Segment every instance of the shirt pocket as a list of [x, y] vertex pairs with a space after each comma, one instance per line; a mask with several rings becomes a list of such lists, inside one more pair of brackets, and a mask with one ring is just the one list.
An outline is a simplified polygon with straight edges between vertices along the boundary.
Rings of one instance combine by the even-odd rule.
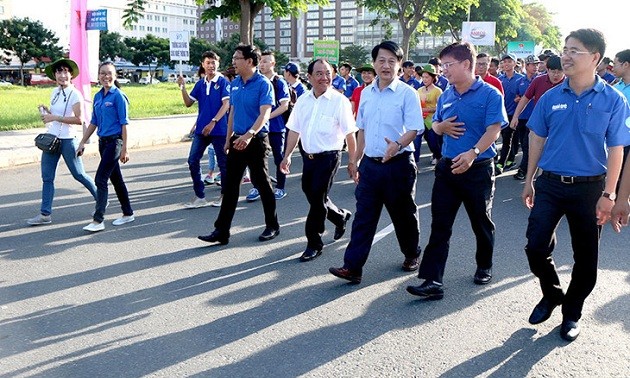
[[591, 135], [604, 136], [610, 122], [611, 114], [610, 112], [591, 108], [587, 108], [584, 114], [584, 117], [580, 117], [579, 125], [581, 132]]

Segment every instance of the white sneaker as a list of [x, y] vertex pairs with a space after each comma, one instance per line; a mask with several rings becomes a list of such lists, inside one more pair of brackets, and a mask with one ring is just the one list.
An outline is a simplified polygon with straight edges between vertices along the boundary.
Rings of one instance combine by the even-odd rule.
[[83, 226], [83, 230], [91, 232], [96, 232], [104, 230], [105, 228], [104, 222], [97, 223], [93, 222], [91, 222], [91, 223], [84, 227]]
[[207, 174], [203, 181], [205, 185], [211, 185], [215, 183], [215, 180], [212, 174]]
[[117, 226], [121, 225], [135, 221], [135, 217], [132, 215], [128, 216], [122, 216], [122, 217], [115, 220], [111, 223], [115, 226]]
[[210, 204], [205, 198], [201, 198], [195, 197], [196, 198], [192, 201], [184, 204], [184, 207], [188, 209], [194, 209], [209, 206]]
[[27, 220], [28, 225], [40, 225], [49, 224], [52, 222], [51, 217], [52, 216], [48, 215], [38, 214], [38, 215], [32, 218]]
[[212, 208], [213, 207], [221, 207], [222, 203], [223, 196], [221, 196], [216, 200], [211, 203]]

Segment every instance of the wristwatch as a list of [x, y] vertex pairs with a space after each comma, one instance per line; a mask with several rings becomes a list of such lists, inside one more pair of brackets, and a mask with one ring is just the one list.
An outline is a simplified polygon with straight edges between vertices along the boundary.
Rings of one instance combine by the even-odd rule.
[[215, 123], [219, 121], [215, 118], [212, 118], [211, 121], [215, 122]]
[[617, 197], [616, 193], [612, 193], [604, 192], [602, 193], [602, 197], [609, 199], [611, 201], [615, 201]]
[[256, 134], [256, 131], [252, 129], [249, 129], [247, 132], [253, 136], [257, 135]]
[[477, 156], [481, 155], [480, 154], [480, 151], [478, 147], [474, 146], [472, 149]]
[[398, 151], [401, 151], [403, 147], [403, 146], [400, 142], [396, 141], [394, 141], [398, 146]]

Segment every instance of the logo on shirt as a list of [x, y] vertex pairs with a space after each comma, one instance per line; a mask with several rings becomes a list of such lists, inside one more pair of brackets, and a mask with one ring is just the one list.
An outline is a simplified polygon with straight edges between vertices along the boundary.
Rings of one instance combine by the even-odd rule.
[[447, 103], [442, 105], [443, 109], [446, 109], [452, 106], [452, 103]]
[[567, 104], [556, 104], [551, 106], [553, 111], [559, 110], [563, 110], [567, 109]]

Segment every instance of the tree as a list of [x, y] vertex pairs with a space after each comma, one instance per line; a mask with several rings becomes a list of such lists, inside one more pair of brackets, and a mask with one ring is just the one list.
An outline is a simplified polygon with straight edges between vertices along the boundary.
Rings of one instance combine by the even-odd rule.
[[150, 34], [143, 38], [125, 38], [124, 43], [129, 47], [130, 55], [130, 59], [133, 64], [138, 65], [145, 64], [149, 66], [149, 74], [152, 78], [154, 76], [151, 70], [151, 64], [154, 63], [158, 66], [167, 65], [172, 68], [174, 65], [170, 59], [169, 41], [164, 38], [159, 38]]
[[[232, 57], [236, 47], [240, 44], [241, 38], [239, 33], [233, 33], [229, 39], [217, 42], [215, 46], [215, 51], [221, 58], [221, 67], [225, 68], [231, 65]], [[258, 39], [254, 39], [253, 44], [257, 46], [261, 51], [267, 50], [269, 48], [264, 41]]]
[[99, 59], [102, 61], [111, 60], [113, 61], [116, 57], [126, 58], [125, 59], [129, 58], [129, 50], [127, 45], [123, 41], [122, 37], [119, 33], [104, 31], [100, 31]]
[[192, 37], [190, 40], [189, 48], [189, 52], [190, 60], [187, 62], [191, 65], [198, 65], [200, 62], [202, 54], [207, 51], [212, 51], [217, 52], [215, 46], [203, 39]]
[[524, 16], [517, 34], [519, 40], [531, 40], [541, 45], [545, 49], [552, 49], [558, 52], [561, 48], [561, 33], [558, 27], [553, 24], [552, 16], [543, 5], [536, 3], [523, 4]]
[[[270, 7], [273, 18], [287, 16], [289, 15], [298, 16], [300, 12], [306, 12], [309, 4], [327, 5], [330, 0], [225, 0], [221, 1], [213, 0], [195, 0], [198, 5], [203, 5], [207, 3], [210, 6], [201, 14], [201, 21], [204, 22], [218, 18], [228, 18], [234, 21], [240, 21], [240, 25], [241, 37], [240, 42], [247, 44], [253, 44], [253, 22], [255, 18], [265, 6]], [[129, 28], [143, 17], [144, 6], [148, 0], [130, 0], [123, 16], [123, 26]]]
[[429, 22], [437, 20], [442, 15], [458, 9], [465, 9], [476, 0], [392, 0], [388, 1], [378, 0], [357, 0], [357, 5], [363, 6], [375, 12], [385, 19], [397, 20], [403, 35], [401, 46], [407, 59], [410, 46], [410, 42], [414, 33], [424, 31]]
[[33, 21], [28, 18], [14, 18], [7, 20], [0, 21], [0, 51], [6, 56], [12, 53], [17, 56], [20, 62], [20, 82], [24, 84], [23, 80], [24, 76], [23, 69], [24, 65], [32, 59], [39, 59], [46, 57], [54, 60], [62, 56], [62, 49], [57, 45], [59, 40], [52, 31], [45, 28], [41, 22], [37, 21]]
[[359, 67], [363, 65], [369, 61], [370, 52], [364, 46], [358, 45], [350, 45], [340, 50], [340, 56], [339, 58], [341, 62], [346, 62], [350, 63], [354, 67]]

